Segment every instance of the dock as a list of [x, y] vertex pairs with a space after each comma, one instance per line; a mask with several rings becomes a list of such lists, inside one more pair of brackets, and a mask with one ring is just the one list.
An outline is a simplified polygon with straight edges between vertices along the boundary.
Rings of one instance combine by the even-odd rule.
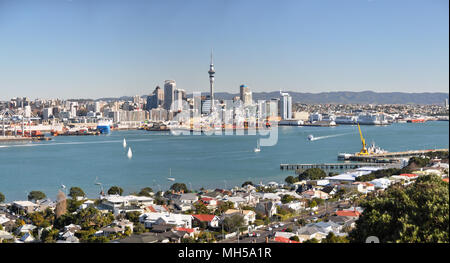
[[307, 169], [314, 168], [319, 168], [325, 171], [337, 171], [352, 170], [357, 169], [363, 167], [382, 167], [387, 168], [396, 167], [400, 164], [380, 163], [370, 163], [358, 162], [356, 163], [333, 163], [311, 164], [280, 164], [280, 170], [288, 170], [303, 171]]
[[373, 163], [380, 163], [384, 162], [393, 163], [397, 162], [402, 158], [407, 158], [411, 157], [424, 155], [424, 154], [432, 152], [448, 152], [448, 149], [430, 149], [426, 150], [418, 150], [398, 152], [389, 152], [380, 154], [360, 155], [352, 155], [346, 160], [358, 162]]

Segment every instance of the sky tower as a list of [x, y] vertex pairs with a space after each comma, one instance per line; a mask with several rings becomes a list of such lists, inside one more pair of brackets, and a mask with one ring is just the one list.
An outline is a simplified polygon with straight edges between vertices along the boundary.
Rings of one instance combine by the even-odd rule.
[[211, 49], [211, 58], [210, 67], [208, 73], [209, 73], [210, 85], [210, 102], [211, 100], [210, 112], [212, 112], [214, 107], [214, 75], [215, 73], [213, 61], [213, 53]]

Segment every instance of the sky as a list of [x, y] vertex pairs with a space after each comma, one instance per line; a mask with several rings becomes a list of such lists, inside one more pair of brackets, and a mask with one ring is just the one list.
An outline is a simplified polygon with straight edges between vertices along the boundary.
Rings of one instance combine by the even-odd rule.
[[45, 98], [94, 98], [128, 96], [150, 94], [158, 84], [162, 86], [166, 79], [174, 79], [179, 87], [190, 93], [196, 91], [209, 92], [208, 72], [211, 48], [213, 50], [216, 73], [215, 92], [239, 93], [239, 84], [247, 84], [253, 92], [290, 91], [319, 93], [328, 91], [425, 92], [449, 92], [449, 2], [444, 0], [256, 0], [141, 0], [0, 0], [0, 101], [14, 97]]

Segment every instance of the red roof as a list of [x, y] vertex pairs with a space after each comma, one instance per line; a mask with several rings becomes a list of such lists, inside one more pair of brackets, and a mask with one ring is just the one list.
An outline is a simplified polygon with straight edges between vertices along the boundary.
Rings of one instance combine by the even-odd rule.
[[181, 231], [184, 232], [193, 233], [194, 231], [194, 229], [188, 228], [187, 228], [178, 227], [174, 229], [177, 231]]
[[203, 214], [198, 214], [196, 215], [192, 215], [192, 216], [200, 221], [205, 222], [210, 222], [214, 219], [215, 215]]
[[285, 237], [278, 236], [273, 239], [277, 242], [288, 243], [301, 243], [298, 241], [291, 240]]
[[416, 177], [419, 175], [413, 174], [400, 174], [400, 176], [404, 176], [412, 178], [410, 177]]
[[359, 217], [360, 213], [357, 211], [350, 211], [352, 210], [348, 211], [349, 210], [345, 211], [341, 210], [342, 211], [336, 211], [336, 215], [339, 216], [344, 216], [355, 217]]
[[449, 182], [449, 178], [444, 178], [443, 181], [447, 182], [448, 184]]

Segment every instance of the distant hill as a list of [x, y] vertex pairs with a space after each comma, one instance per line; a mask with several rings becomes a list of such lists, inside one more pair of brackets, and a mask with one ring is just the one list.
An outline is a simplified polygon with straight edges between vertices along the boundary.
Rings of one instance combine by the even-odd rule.
[[[287, 91], [292, 97], [292, 101], [297, 103], [316, 104], [324, 104], [328, 103], [343, 104], [437, 104], [442, 105], [449, 97], [449, 93], [439, 93], [435, 92], [429, 93], [411, 93], [397, 92], [381, 93], [369, 91], [355, 92], [344, 91], [332, 92], [311, 93], [291, 92]], [[269, 100], [272, 98], [279, 98], [281, 94], [277, 91], [272, 92], [253, 92], [253, 100]], [[239, 94], [235, 94], [223, 92], [215, 93], [215, 97], [219, 99], [231, 99]], [[119, 98], [101, 98], [96, 100], [110, 101], [119, 100], [132, 100], [132, 96], [124, 96]], [[207, 95], [205, 91], [202, 95]], [[146, 95], [141, 97], [146, 97]]]

